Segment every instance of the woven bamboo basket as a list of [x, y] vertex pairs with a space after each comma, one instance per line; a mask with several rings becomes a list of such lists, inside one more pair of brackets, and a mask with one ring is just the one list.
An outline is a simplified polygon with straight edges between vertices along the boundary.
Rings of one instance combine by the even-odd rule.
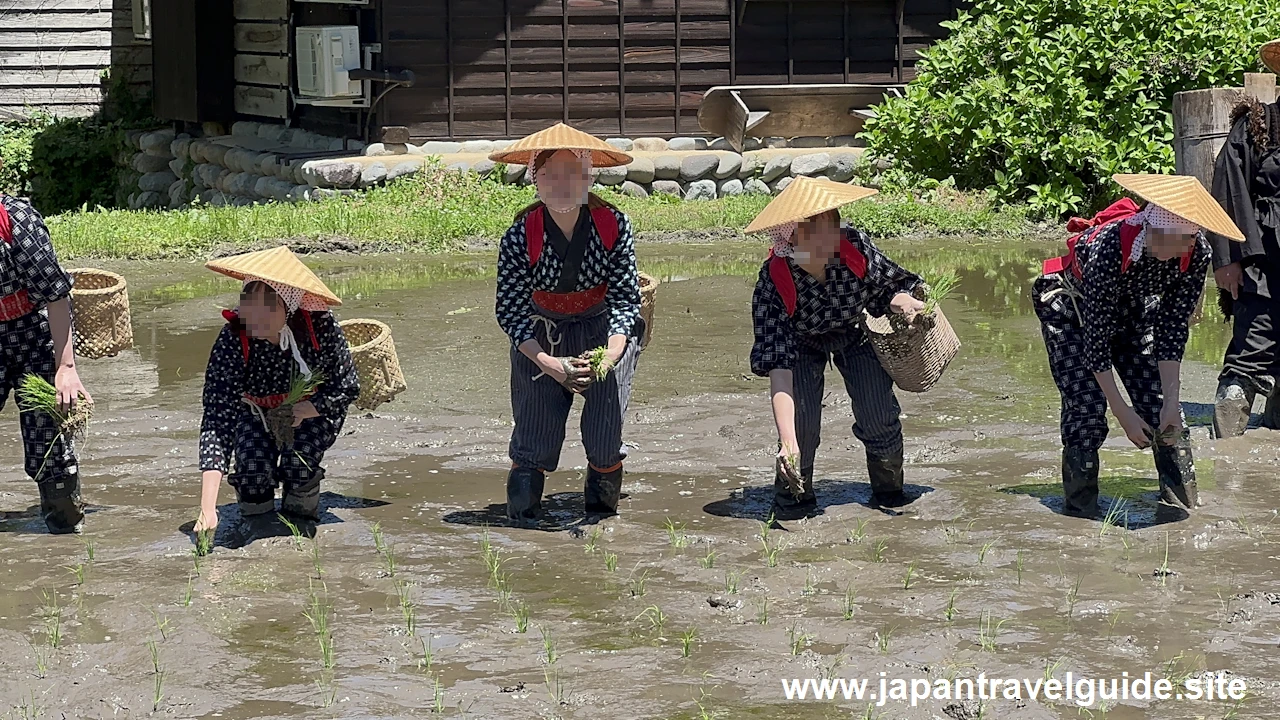
[[104, 270], [86, 268], [68, 270], [74, 281], [71, 296], [73, 315], [73, 334], [76, 354], [82, 357], [93, 359], [112, 357], [133, 346], [133, 336], [126, 280], [120, 275]]
[[944, 371], [960, 350], [961, 344], [940, 307], [932, 313], [921, 316], [909, 326], [893, 322], [890, 318], [865, 316], [864, 323], [871, 344], [880, 362], [898, 387], [904, 391], [920, 393], [928, 391], [941, 377]]
[[379, 321], [370, 319], [352, 319], [339, 323], [349, 344], [360, 382], [360, 393], [355, 403], [358, 408], [371, 411], [407, 389], [405, 379], [401, 369], [389, 326]]
[[656, 306], [656, 293], [660, 282], [655, 278], [644, 273], [639, 273], [641, 296], [641, 316], [645, 323], [645, 329], [641, 344], [642, 350], [648, 346], [653, 334], [655, 304]]

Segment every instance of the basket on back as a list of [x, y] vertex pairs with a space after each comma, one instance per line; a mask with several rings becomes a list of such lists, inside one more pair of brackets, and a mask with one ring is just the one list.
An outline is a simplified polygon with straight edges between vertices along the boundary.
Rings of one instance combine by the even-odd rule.
[[879, 317], [865, 316], [864, 325], [870, 342], [880, 362], [898, 387], [907, 392], [925, 392], [935, 385], [962, 345], [939, 305], [933, 312], [920, 315], [909, 325], [900, 317]]
[[641, 307], [640, 312], [645, 324], [644, 334], [641, 343], [641, 350], [647, 347], [652, 337], [657, 288], [660, 283], [657, 279], [644, 273], [639, 273], [639, 280], [641, 295]]
[[87, 268], [68, 270], [73, 279], [71, 299], [73, 313], [73, 332], [76, 354], [86, 358], [95, 359], [114, 356], [134, 345], [126, 280], [122, 276], [108, 271]]
[[348, 342], [360, 381], [360, 394], [354, 404], [360, 409], [370, 411], [389, 401], [407, 388], [389, 327], [380, 321], [369, 319], [353, 319], [340, 322], [340, 326]]

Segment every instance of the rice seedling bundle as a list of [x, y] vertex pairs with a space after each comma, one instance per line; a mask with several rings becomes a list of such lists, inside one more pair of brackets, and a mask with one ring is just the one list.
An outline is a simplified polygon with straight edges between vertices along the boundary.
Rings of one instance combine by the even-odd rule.
[[80, 396], [79, 401], [68, 412], [63, 412], [59, 407], [57, 390], [53, 385], [36, 375], [30, 374], [23, 377], [15, 393], [20, 412], [39, 412], [47, 415], [57, 423], [60, 434], [67, 439], [83, 437], [93, 413], [93, 404], [84, 401], [84, 395]]
[[584, 353], [583, 358], [590, 362], [590, 366], [596, 381], [603, 381], [607, 376], [611, 368], [611, 366], [607, 359], [607, 347], [601, 346]]
[[263, 412], [263, 420], [267, 430], [275, 440], [280, 451], [292, 448], [294, 440], [293, 409], [296, 404], [305, 400], [315, 393], [324, 381], [323, 373], [316, 371], [309, 378], [296, 372], [292, 376], [288, 393], [280, 405]]

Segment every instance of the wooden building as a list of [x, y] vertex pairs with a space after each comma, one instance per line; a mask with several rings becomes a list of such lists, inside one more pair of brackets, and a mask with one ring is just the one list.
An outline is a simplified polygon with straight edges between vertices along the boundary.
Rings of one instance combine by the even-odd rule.
[[[376, 0], [368, 5], [298, 0], [235, 0], [234, 4], [197, 0], [153, 0], [156, 44], [156, 107], [161, 117], [191, 121], [277, 118], [312, 130], [360, 138], [382, 126], [407, 126], [414, 140], [518, 137], [562, 120], [601, 136], [664, 136], [701, 134], [696, 115], [703, 93], [711, 86], [851, 82], [899, 83], [914, 77], [917, 52], [945, 33], [939, 23], [953, 17], [960, 0]], [[413, 71], [413, 86], [388, 88], [372, 82], [370, 109], [341, 109], [296, 103], [292, 35], [298, 25], [357, 25], [377, 69]]]

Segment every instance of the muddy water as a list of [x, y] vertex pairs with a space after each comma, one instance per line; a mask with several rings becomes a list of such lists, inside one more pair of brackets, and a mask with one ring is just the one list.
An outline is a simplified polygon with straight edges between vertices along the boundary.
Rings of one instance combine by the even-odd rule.
[[[1248, 682], [1251, 696], [1237, 709], [1228, 702], [1126, 701], [1089, 709], [1094, 718], [1264, 718], [1280, 711], [1274, 668], [1280, 632], [1278, 525], [1270, 498], [1280, 437], [1265, 430], [1214, 444], [1205, 429], [1225, 329], [1210, 321], [1195, 329], [1183, 383], [1208, 507], [1189, 518], [1156, 511], [1151, 457], [1114, 438], [1104, 450], [1104, 488], [1121, 528], [1059, 516], [1057, 407], [1026, 288], [1036, 262], [1056, 247], [888, 243], [905, 265], [927, 270], [959, 267], [962, 285], [944, 307], [966, 346], [940, 387], [927, 395], [903, 394], [909, 481], [922, 497], [900, 515], [872, 511], [861, 448], [848, 431], [852, 411], [842, 392], [829, 395], [818, 467], [820, 515], [761, 532], [770, 497], [772, 435], [764, 382], [748, 375], [749, 299], [761, 249], [740, 245], [642, 247], [642, 266], [662, 278], [654, 342], [641, 361], [626, 434], [632, 448], [620, 517], [589, 525], [579, 515], [583, 454], [573, 438], [548, 486], [549, 521], [539, 529], [505, 528], [501, 508], [509, 423], [507, 345], [492, 318], [493, 268], [486, 257], [315, 258], [315, 266], [346, 302], [341, 317], [377, 317], [391, 324], [412, 391], [371, 415], [355, 416], [328, 457], [323, 516], [314, 544], [270, 523], [246, 537], [226, 491], [215, 552], [196, 563], [187, 531], [197, 503], [196, 446], [201, 370], [235, 286], [182, 263], [112, 266], [130, 277], [138, 348], [116, 359], [82, 363], [99, 409], [82, 462], [91, 513], [83, 539], [41, 535], [35, 487], [23, 478], [17, 442], [0, 444], [0, 709], [18, 717], [116, 718], [158, 715], [189, 718], [404, 717], [433, 713], [480, 718], [1086, 718], [1068, 701], [923, 702], [787, 702], [781, 678], [822, 678], [928, 678], [1156, 675], [1175, 679], [1221, 670]], [[0, 437], [17, 437], [12, 406], [0, 416]], [[487, 544], [499, 560], [491, 573], [481, 548]], [[307, 615], [329, 619], [320, 636]], [[375, 548], [375, 525], [389, 552]]]

